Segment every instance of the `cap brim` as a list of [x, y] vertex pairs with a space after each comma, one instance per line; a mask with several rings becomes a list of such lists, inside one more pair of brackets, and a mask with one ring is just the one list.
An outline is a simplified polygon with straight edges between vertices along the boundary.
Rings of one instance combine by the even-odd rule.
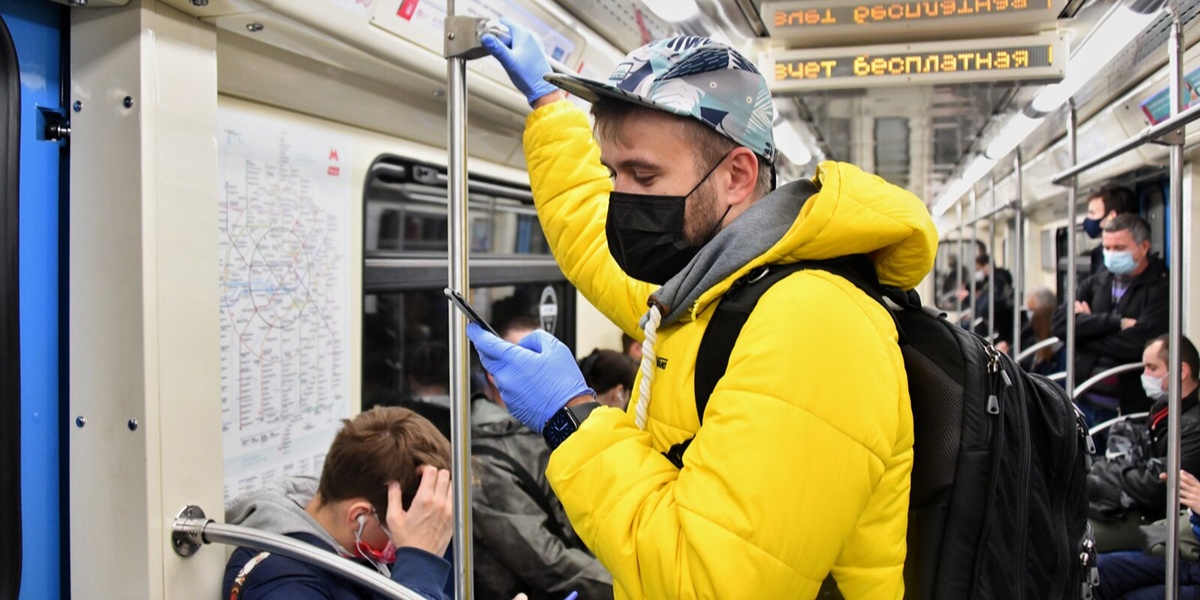
[[548, 82], [590, 103], [595, 103], [602, 97], [614, 100], [631, 103], [654, 109], [684, 116], [693, 116], [689, 113], [684, 113], [671, 108], [652, 103], [640, 96], [628, 92], [610, 84], [573, 75], [559, 74], [546, 74], [543, 78]]

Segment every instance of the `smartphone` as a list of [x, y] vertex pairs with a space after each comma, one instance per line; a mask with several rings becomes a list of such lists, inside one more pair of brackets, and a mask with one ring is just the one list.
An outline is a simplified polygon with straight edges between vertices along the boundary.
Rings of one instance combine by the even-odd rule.
[[451, 303], [466, 315], [468, 319], [494, 335], [498, 335], [496, 331], [484, 320], [474, 308], [459, 292], [448, 287], [444, 289], [444, 293]]

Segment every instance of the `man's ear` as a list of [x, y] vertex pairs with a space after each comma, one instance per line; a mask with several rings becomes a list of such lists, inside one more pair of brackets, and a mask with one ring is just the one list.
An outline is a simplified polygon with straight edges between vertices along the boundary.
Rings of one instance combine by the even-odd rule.
[[738, 204], [753, 199], [753, 195], [757, 185], [759, 173], [759, 162], [757, 156], [746, 147], [740, 146], [730, 152], [728, 161], [729, 167], [729, 173], [727, 191], [730, 204]]
[[346, 521], [353, 529], [357, 529], [361, 524], [365, 525], [367, 520], [371, 518], [373, 513], [373, 506], [366, 500], [355, 500], [349, 503], [346, 510]]

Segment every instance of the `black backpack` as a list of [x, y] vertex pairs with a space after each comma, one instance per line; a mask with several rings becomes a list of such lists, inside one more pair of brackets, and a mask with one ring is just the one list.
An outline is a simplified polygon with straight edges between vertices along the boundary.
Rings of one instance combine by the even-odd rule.
[[[726, 369], [731, 350], [743, 325], [760, 297], [772, 284], [801, 269], [820, 269], [845, 278], [887, 308], [896, 321], [911, 396], [915, 435], [904, 581], [908, 600], [1053, 600], [1090, 598], [1096, 579], [1094, 542], [1086, 517], [1087, 454], [1092, 444], [1085, 423], [1064, 390], [1043, 376], [1024, 373], [1011, 359], [974, 334], [952, 324], [934, 310], [922, 308], [916, 293], [881, 287], [870, 259], [859, 255], [759, 268], [734, 284], [721, 300], [700, 344], [694, 373], [697, 410], [702, 422], [707, 400]], [[681, 468], [689, 439], [664, 454]], [[820, 598], [839, 598], [832, 576], [821, 589]]]

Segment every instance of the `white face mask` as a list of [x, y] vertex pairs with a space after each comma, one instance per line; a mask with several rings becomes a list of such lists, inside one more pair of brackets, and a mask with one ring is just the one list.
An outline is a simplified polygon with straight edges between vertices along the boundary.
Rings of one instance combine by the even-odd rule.
[[1167, 393], [1163, 388], [1163, 378], [1158, 378], [1143, 374], [1141, 377], [1141, 382], [1146, 395], [1153, 400], [1159, 400], [1165, 397]]
[[975, 271], [974, 278], [976, 282], [983, 282], [987, 280], [988, 276], [986, 272], [982, 271]]

